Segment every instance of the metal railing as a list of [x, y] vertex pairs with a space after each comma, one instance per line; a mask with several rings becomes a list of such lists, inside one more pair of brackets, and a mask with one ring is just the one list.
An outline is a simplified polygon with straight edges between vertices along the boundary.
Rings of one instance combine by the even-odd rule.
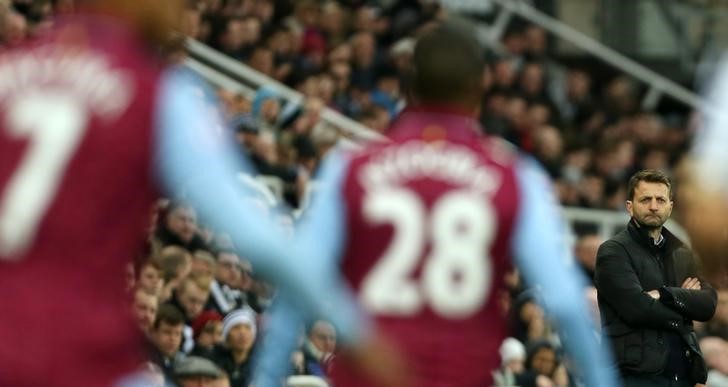
[[[491, 0], [493, 4], [501, 7], [501, 13], [496, 20], [507, 19], [504, 15], [515, 14], [533, 23], [538, 25], [559, 38], [569, 42], [574, 45], [648, 85], [649, 89], [642, 101], [642, 107], [649, 110], [654, 109], [663, 95], [667, 95], [697, 110], [704, 106], [701, 98], [693, 92], [601, 43], [537, 9], [523, 0]], [[504, 30], [500, 26], [490, 36], [491, 40], [499, 39]]]
[[[236, 80], [254, 90], [264, 85], [274, 85], [279, 95], [290, 102], [297, 103], [302, 103], [305, 98], [302, 94], [240, 62], [229, 57], [200, 42], [193, 39], [187, 39], [187, 48], [193, 59], [187, 62], [188, 67], [206, 64], [208, 69], [214, 69], [221, 73], [227, 73], [227, 80]], [[321, 119], [344, 132], [347, 136], [356, 140], [367, 141], [380, 141], [386, 138], [370, 129], [330, 108], [326, 107], [321, 111]], [[223, 81], [223, 78], [215, 76], [211, 81]]]

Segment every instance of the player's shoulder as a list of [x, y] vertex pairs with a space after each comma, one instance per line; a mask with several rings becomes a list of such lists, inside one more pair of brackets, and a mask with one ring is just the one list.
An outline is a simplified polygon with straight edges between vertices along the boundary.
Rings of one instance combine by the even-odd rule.
[[493, 136], [486, 136], [482, 138], [479, 146], [484, 155], [495, 163], [504, 167], [513, 167], [517, 165], [522, 158], [521, 154], [515, 146], [502, 138]]
[[354, 164], [365, 162], [380, 153], [389, 148], [401, 146], [401, 142], [394, 142], [389, 139], [385, 139], [387, 140], [375, 141], [353, 147], [342, 149], [337, 153], [339, 157], [343, 158]]

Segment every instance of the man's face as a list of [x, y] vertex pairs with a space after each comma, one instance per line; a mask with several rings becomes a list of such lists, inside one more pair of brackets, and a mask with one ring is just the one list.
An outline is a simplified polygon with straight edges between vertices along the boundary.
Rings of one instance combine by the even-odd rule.
[[179, 296], [179, 300], [184, 310], [187, 317], [192, 320], [198, 316], [202, 311], [207, 301], [209, 294], [194, 284], [195, 283], [186, 282], [182, 289], [182, 291]]
[[309, 338], [316, 348], [321, 351], [327, 353], [333, 353], [336, 347], [336, 332], [334, 328], [330, 323], [323, 321], [317, 321], [313, 327], [309, 336]]
[[586, 267], [592, 270], [595, 268], [597, 252], [602, 242], [601, 238], [596, 235], [587, 235], [578, 240], [575, 252], [576, 258]]
[[636, 185], [634, 195], [631, 200], [627, 200], [627, 210], [632, 217], [641, 225], [651, 228], [661, 227], [671, 215], [673, 203], [670, 199], [670, 193], [666, 184], [641, 181]]
[[211, 321], [204, 327], [197, 340], [196, 339], [197, 344], [203, 347], [211, 347], [216, 344], [221, 344], [223, 340], [222, 337], [222, 330], [223, 326], [221, 321]]
[[506, 363], [506, 367], [511, 370], [514, 374], [518, 374], [522, 373], [525, 369], [525, 359], [514, 359]]
[[245, 351], [249, 350], [253, 345], [255, 341], [256, 335], [252, 328], [249, 324], [245, 324], [241, 323], [236, 325], [232, 327], [228, 334], [227, 339], [227, 343], [231, 350]]
[[182, 337], [184, 324], [170, 325], [163, 321], [161, 321], [158, 327], [154, 331], [154, 336], [153, 334], [154, 341], [158, 349], [164, 356], [169, 357], [173, 356], [178, 350], [182, 341]]
[[241, 272], [238, 265], [240, 261], [237, 255], [230, 253], [223, 252], [218, 254], [218, 262], [216, 266], [216, 274], [215, 276], [218, 281], [229, 286], [237, 286], [241, 277]]
[[150, 265], [145, 265], [142, 269], [139, 278], [139, 286], [146, 291], [150, 293], [158, 294], [162, 287], [162, 279], [158, 270], [154, 266]]
[[178, 207], [169, 214], [167, 220], [167, 227], [184, 242], [189, 242], [197, 231], [196, 212], [191, 208]]
[[556, 356], [553, 350], [546, 348], [541, 348], [534, 354], [531, 361], [531, 365], [534, 371], [541, 375], [550, 376], [553, 372], [555, 368], [556, 364]]
[[198, 258], [194, 257], [192, 261], [191, 272], [198, 276], [207, 278], [212, 277], [213, 273], [213, 265], [209, 262], [203, 259]]
[[134, 312], [138, 325], [143, 332], [148, 332], [152, 326], [158, 307], [156, 297], [147, 293], [143, 290], [139, 290], [135, 292], [135, 297], [133, 307]]

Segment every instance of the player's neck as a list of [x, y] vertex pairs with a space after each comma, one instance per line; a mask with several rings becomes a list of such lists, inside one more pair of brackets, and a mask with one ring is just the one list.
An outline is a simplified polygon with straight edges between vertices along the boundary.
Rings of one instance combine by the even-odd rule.
[[474, 119], [477, 119], [478, 115], [478, 109], [464, 106], [460, 104], [454, 104], [429, 101], [419, 101], [408, 107], [408, 110], [414, 111], [434, 113], [441, 113], [459, 115]]

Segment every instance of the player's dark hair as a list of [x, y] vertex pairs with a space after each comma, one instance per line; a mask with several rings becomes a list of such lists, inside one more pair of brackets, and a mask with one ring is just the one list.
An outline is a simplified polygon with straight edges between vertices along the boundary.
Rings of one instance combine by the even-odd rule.
[[464, 105], [468, 107], [476, 105], [480, 100], [482, 89], [482, 79], [485, 63], [483, 50], [475, 37], [475, 30], [464, 21], [460, 20], [446, 22], [419, 38], [416, 44], [413, 59], [413, 67], [410, 79], [413, 94], [420, 102], [453, 103]]
[[168, 325], [172, 326], [176, 326], [184, 324], [185, 320], [184, 316], [180, 310], [176, 307], [172, 305], [166, 304], [161, 304], [158, 309], [153, 325], [153, 327], [156, 331], [160, 326], [162, 322]]
[[633, 175], [630, 179], [628, 183], [628, 200], [633, 200], [636, 186], [643, 181], [651, 183], [659, 183], [663, 184], [667, 186], [670, 199], [672, 199], [672, 184], [670, 178], [666, 174], [661, 171], [657, 170], [641, 170]]

